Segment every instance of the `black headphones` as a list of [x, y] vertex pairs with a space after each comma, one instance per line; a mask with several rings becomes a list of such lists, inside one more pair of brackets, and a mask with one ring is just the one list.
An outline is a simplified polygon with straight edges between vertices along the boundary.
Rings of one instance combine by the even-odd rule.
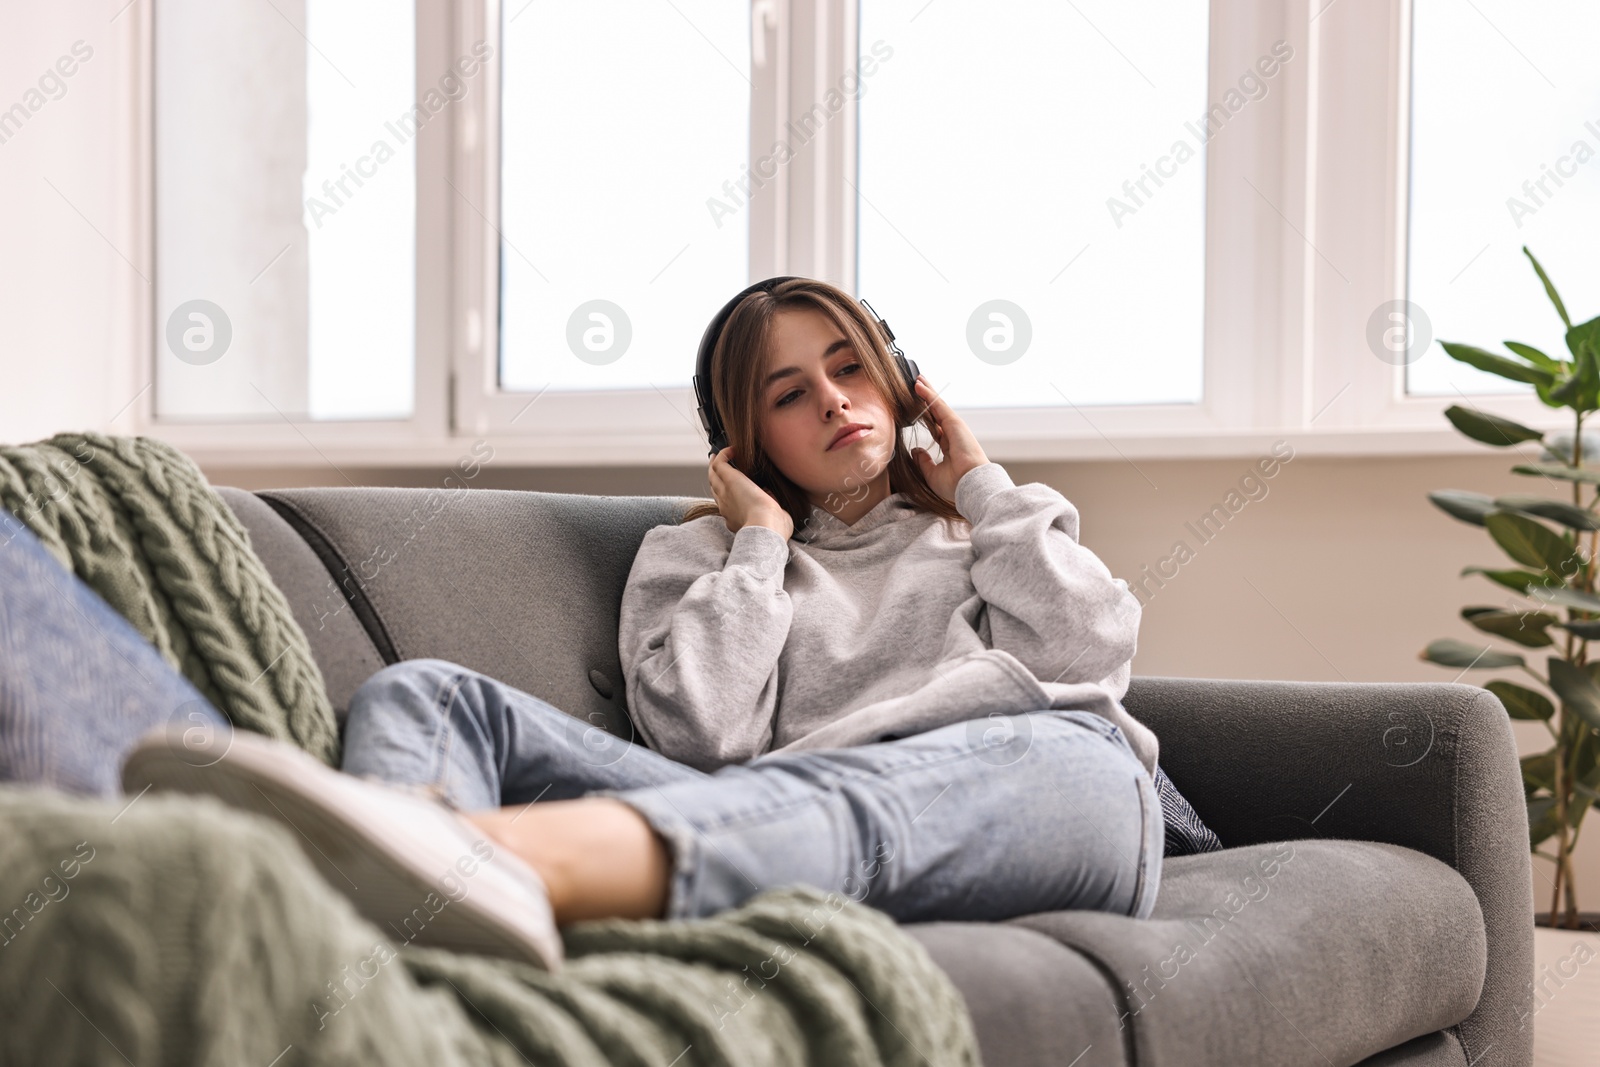
[[[750, 285], [726, 303], [709, 324], [700, 343], [693, 385], [698, 403], [698, 414], [711, 446], [708, 455], [713, 456], [728, 445], [726, 434], [714, 404], [711, 383], [711, 360], [718, 339], [729, 317], [741, 301], [751, 293], [770, 290], [779, 283], [792, 280], [794, 276], [778, 276]], [[920, 371], [916, 363], [907, 358], [895, 342], [895, 336], [887, 324], [864, 299], [858, 300], [882, 330], [887, 340], [887, 344], [909, 387], [913, 389]]]

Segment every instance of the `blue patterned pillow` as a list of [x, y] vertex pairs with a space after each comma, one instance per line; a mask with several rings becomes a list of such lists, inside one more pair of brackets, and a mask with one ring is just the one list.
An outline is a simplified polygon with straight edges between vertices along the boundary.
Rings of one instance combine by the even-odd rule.
[[1164, 857], [1221, 850], [1223, 846], [1216, 834], [1205, 825], [1189, 803], [1167, 777], [1158, 762], [1153, 779], [1163, 809], [1165, 828]]
[[166, 663], [156, 648], [91, 588], [49, 554], [33, 533], [7, 510], [0, 507], [0, 781], [55, 788], [64, 792], [112, 798], [121, 795], [120, 770], [123, 757], [145, 731], [166, 722], [179, 722], [203, 728], [224, 728], [228, 722], [190, 683]]

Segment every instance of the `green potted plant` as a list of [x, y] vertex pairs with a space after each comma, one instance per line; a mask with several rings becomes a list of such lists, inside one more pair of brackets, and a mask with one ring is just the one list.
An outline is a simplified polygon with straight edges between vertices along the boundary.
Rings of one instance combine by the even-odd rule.
[[1550, 750], [1521, 758], [1533, 853], [1555, 863], [1547, 926], [1571, 929], [1594, 928], [1593, 915], [1579, 916], [1572, 854], [1586, 811], [1600, 799], [1600, 655], [1590, 662], [1588, 642], [1600, 639], [1600, 595], [1596, 591], [1596, 545], [1600, 524], [1600, 435], [1583, 433], [1585, 418], [1600, 406], [1600, 317], [1574, 325], [1552, 282], [1527, 247], [1522, 247], [1566, 327], [1565, 339], [1571, 358], [1556, 358], [1522, 342], [1503, 342], [1515, 359], [1469, 345], [1440, 341], [1453, 359], [1511, 380], [1529, 383], [1544, 405], [1573, 412], [1573, 433], [1547, 433], [1468, 407], [1453, 405], [1444, 413], [1457, 430], [1476, 441], [1501, 448], [1536, 440], [1545, 446], [1540, 462], [1516, 464], [1511, 472], [1533, 478], [1571, 500], [1522, 493], [1497, 497], [1460, 490], [1439, 490], [1428, 494], [1433, 503], [1459, 520], [1480, 526], [1518, 566], [1500, 569], [1469, 565], [1460, 573], [1481, 575], [1533, 603], [1463, 607], [1461, 618], [1481, 632], [1522, 647], [1526, 652], [1500, 650], [1489, 645], [1447, 638], [1429, 643], [1420, 658], [1452, 669], [1512, 669], [1522, 671], [1548, 693], [1509, 678], [1486, 682], [1514, 719], [1541, 722], [1551, 735]]

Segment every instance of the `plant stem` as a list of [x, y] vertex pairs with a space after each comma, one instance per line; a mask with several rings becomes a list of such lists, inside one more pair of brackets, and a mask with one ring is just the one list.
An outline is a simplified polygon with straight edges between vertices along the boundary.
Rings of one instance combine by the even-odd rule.
[[[1572, 825], [1569, 853], [1575, 852], [1577, 840], [1583, 820], [1592, 801], [1592, 794], [1580, 781], [1577, 769], [1586, 745], [1591, 741], [1590, 727], [1586, 721], [1580, 719], [1576, 724], [1576, 734], [1572, 744], [1572, 758], [1567, 770], [1567, 785], [1569, 805], [1576, 804], [1577, 808], [1570, 808]], [[1579, 927], [1575, 864], [1570, 863], [1566, 890], [1567, 912], [1567, 927], [1575, 929]]]
[[1567, 904], [1564, 924], [1566, 928], [1577, 930], [1580, 926], [1576, 900], [1575, 868], [1569, 859], [1569, 867], [1565, 894]]
[[[1550, 921], [1552, 928], [1560, 925], [1557, 919], [1562, 897], [1562, 888], [1565, 883], [1569, 864], [1563, 774], [1562, 746], [1558, 743], [1553, 764], [1554, 778], [1552, 790], [1556, 806], [1558, 845], [1555, 876], [1550, 911]], [[1563, 733], [1565, 733], [1565, 702], [1561, 710]]]
[[[1557, 741], [1553, 762], [1553, 792], [1556, 810], [1558, 848], [1550, 916], [1551, 927], [1565, 925], [1557, 917], [1561, 907], [1563, 887], [1566, 887], [1570, 912], [1575, 893], [1567, 820], [1569, 782], [1564, 764], [1570, 753], [1567, 746], [1572, 733], [1567, 706], [1563, 699], [1558, 712]], [[1581, 433], [1584, 413], [1577, 409], [1571, 462], [1574, 469], [1581, 469], [1583, 454]], [[1577, 583], [1581, 591], [1592, 592], [1594, 554], [1592, 546], [1590, 556], [1579, 574]], [[1566, 654], [1568, 662], [1581, 667], [1581, 651], [1575, 648], [1575, 636], [1568, 630]], [[1581, 505], [1581, 483], [1575, 480], [1572, 484], [1573, 506]], [[1576, 551], [1580, 544], [1580, 531], [1572, 530], [1572, 545]]]

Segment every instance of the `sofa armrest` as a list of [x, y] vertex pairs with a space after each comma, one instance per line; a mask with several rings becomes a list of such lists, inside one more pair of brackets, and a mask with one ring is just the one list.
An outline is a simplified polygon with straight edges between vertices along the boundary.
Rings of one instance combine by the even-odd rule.
[[1495, 695], [1477, 686], [1453, 683], [1332, 683], [1135, 677], [1123, 702], [1128, 711], [1158, 734], [1162, 768], [1227, 847], [1308, 837], [1359, 839], [1394, 843], [1426, 853], [1454, 867], [1474, 890], [1483, 912], [1489, 965], [1478, 1007], [1456, 1030], [1471, 1063], [1494, 1046], [1494, 1063], [1525, 1064], [1532, 1060], [1533, 899], [1529, 828], [1516, 745], [1507, 713]]

